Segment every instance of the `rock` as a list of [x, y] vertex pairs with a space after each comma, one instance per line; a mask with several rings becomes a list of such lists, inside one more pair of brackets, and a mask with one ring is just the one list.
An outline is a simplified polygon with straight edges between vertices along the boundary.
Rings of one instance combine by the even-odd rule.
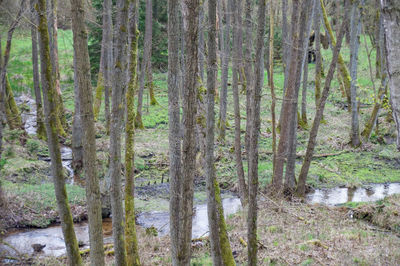
[[46, 244], [42, 245], [43, 244], [34, 243], [36, 244], [32, 244], [31, 247], [33, 248], [34, 252], [37, 252], [38, 253], [42, 251], [46, 246]]

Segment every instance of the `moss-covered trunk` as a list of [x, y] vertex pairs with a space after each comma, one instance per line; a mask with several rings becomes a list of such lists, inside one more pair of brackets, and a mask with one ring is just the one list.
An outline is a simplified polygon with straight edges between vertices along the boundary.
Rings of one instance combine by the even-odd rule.
[[135, 220], [134, 193], [134, 135], [135, 131], [134, 124], [135, 114], [134, 101], [135, 93], [137, 89], [137, 66], [138, 44], [138, 40], [139, 34], [136, 22], [136, 17], [138, 14], [138, 1], [134, 0], [130, 2], [129, 9], [129, 38], [130, 42], [129, 65], [128, 71], [129, 75], [129, 80], [126, 95], [126, 111], [125, 138], [125, 165], [126, 173], [125, 196], [125, 209], [126, 225], [125, 232], [127, 261], [127, 265], [140, 265], [140, 261], [138, 249], [138, 243], [136, 231]]
[[74, 230], [72, 217], [68, 202], [65, 184], [65, 178], [63, 174], [63, 169], [60, 151], [56, 119], [57, 115], [56, 100], [56, 93], [53, 80], [50, 53], [49, 36], [47, 28], [46, 3], [46, 0], [39, 0], [37, 11], [39, 14], [39, 31], [40, 39], [39, 39], [41, 66], [42, 87], [44, 99], [45, 119], [45, 124], [48, 138], [49, 154], [50, 152], [52, 174], [54, 183], [56, 199], [61, 222], [64, 239], [66, 246], [69, 265], [82, 265], [82, 261], [80, 255], [77, 241]]

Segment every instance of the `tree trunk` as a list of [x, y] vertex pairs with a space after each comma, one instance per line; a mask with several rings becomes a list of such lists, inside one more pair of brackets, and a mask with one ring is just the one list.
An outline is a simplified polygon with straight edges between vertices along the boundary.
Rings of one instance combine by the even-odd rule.
[[204, 67], [205, 53], [205, 49], [204, 30], [206, 21], [204, 16], [205, 12], [205, 1], [200, 2], [199, 17], [199, 53], [198, 51], [199, 59], [199, 73], [200, 79], [203, 84], [204, 81]]
[[[103, 95], [103, 91], [107, 90], [106, 93], [109, 94], [110, 84], [109, 70], [111, 67], [112, 58], [109, 58], [112, 53], [112, 19], [111, 21], [112, 4], [111, 0], [103, 0], [102, 29], [101, 55], [100, 60], [100, 69], [98, 74], [98, 78], [95, 96], [94, 109], [94, 117], [96, 121], [100, 111], [101, 103]], [[109, 108], [105, 114], [106, 120], [106, 124], [110, 123], [109, 122]], [[107, 125], [107, 132], [109, 128]], [[107, 102], [105, 105], [107, 106]]]
[[[238, 178], [240, 199], [243, 207], [247, 206], [248, 200], [248, 193], [247, 186], [245, 181], [243, 165], [241, 142], [241, 123], [239, 95], [238, 80], [240, 70], [241, 71], [243, 64], [243, 49], [242, 51], [243, 44], [242, 21], [241, 17], [242, 13], [242, 1], [238, 0], [232, 0], [232, 11], [234, 22], [233, 34], [234, 56], [232, 60], [232, 77], [233, 81], [232, 85], [234, 106], [235, 128], [235, 140], [234, 144], [235, 152], [236, 169]], [[242, 88], [244, 85], [242, 82]]]
[[199, 0], [184, 0], [183, 3], [185, 27], [185, 67], [186, 67], [184, 79], [185, 83], [183, 107], [183, 127], [182, 163], [183, 167], [182, 176], [183, 180], [182, 189], [181, 216], [180, 214], [181, 223], [179, 244], [178, 265], [189, 265], [191, 253], [190, 249], [191, 245], [192, 222], [193, 210], [193, 194], [196, 150], [195, 127], [196, 105], [198, 70], [198, 22]]
[[311, 24], [313, 15], [312, 13], [315, 2], [314, 0], [303, 0], [303, 5], [302, 3], [300, 18], [302, 18], [300, 21], [298, 30], [300, 35], [299, 40], [298, 46], [299, 48], [297, 56], [297, 65], [295, 81], [295, 94], [294, 98], [295, 100], [291, 102], [291, 113], [289, 125], [288, 130], [288, 151], [286, 168], [285, 175], [285, 188], [287, 191], [294, 192], [296, 183], [295, 174], [296, 149], [297, 147], [297, 136], [298, 114], [297, 112], [298, 108], [298, 97], [301, 84], [301, 77], [307, 53], [308, 38], [311, 28]]
[[107, 63], [105, 63], [104, 76], [105, 96], [104, 94], [105, 108], [106, 130], [108, 134], [110, 130], [110, 122], [111, 118], [110, 109], [110, 93], [112, 89], [112, 84], [113, 62], [113, 38], [112, 27], [113, 29], [112, 11], [113, 5], [111, 0], [104, 0], [104, 8], [107, 13], [106, 17], [106, 21], [103, 29], [105, 32], [105, 45], [107, 48], [106, 57]]
[[266, 1], [260, 1], [258, 6], [257, 25], [257, 36], [255, 49], [256, 53], [255, 57], [256, 59], [254, 69], [254, 73], [255, 81], [251, 96], [251, 105], [253, 106], [251, 114], [251, 131], [249, 143], [248, 164], [248, 174], [249, 196], [249, 204], [247, 224], [248, 230], [247, 234], [248, 236], [248, 265], [253, 266], [257, 265], [257, 251], [258, 247], [257, 238], [257, 212], [258, 176], [258, 139], [260, 127], [260, 108], [261, 92], [263, 84], [264, 70], [263, 64], [264, 36], [265, 32], [266, 8]]
[[[143, 129], [142, 114], [143, 96], [145, 84], [151, 93], [153, 85], [152, 82], [151, 59], [152, 39], [152, 25], [153, 21], [152, 0], [146, 0], [146, 12], [145, 27], [144, 46], [143, 57], [140, 76], [140, 86], [138, 94], [138, 101], [136, 119], [136, 126]], [[153, 95], [151, 95], [151, 103], [152, 105], [157, 103]], [[146, 76], [146, 82], [144, 81]]]
[[[9, 83], [7, 75], [7, 68], [10, 57], [11, 46], [13, 34], [23, 15], [23, 11], [25, 10], [25, 0], [20, 1], [20, 8], [15, 18], [11, 23], [7, 33], [7, 37], [6, 46], [4, 52], [4, 58], [0, 61], [1, 65], [0, 80], [0, 103], [3, 102], [3, 107], [0, 106], [0, 108], [4, 108], [3, 112], [5, 112], [8, 124], [10, 129], [18, 128], [22, 128], [22, 124], [21, 119], [18, 108], [15, 103], [10, 84]], [[2, 53], [1, 49], [0, 53]]]
[[275, 169], [276, 153], [276, 116], [275, 112], [276, 98], [274, 84], [274, 29], [274, 25], [275, 9], [273, 0], [271, 0], [270, 5], [270, 24], [269, 47], [269, 70], [270, 74], [269, 79], [269, 84], [271, 92], [272, 103], [271, 104], [271, 109], [272, 131], [272, 141], [273, 161], [273, 173]]
[[[295, 115], [291, 109], [292, 101], [297, 103], [296, 86], [296, 77], [298, 61], [297, 60], [299, 59], [298, 54], [300, 50], [299, 44], [302, 45], [302, 42], [299, 42], [299, 35], [298, 28], [292, 26], [292, 31], [291, 35], [292, 39], [292, 51], [290, 57], [288, 86], [285, 92], [284, 99], [281, 109], [281, 117], [280, 121], [281, 131], [277, 152], [274, 175], [272, 181], [274, 188], [276, 192], [280, 192], [282, 185], [283, 169], [287, 151], [290, 123], [290, 117]], [[299, 5], [299, 1], [293, 1], [293, 5], [292, 24], [293, 25], [298, 25], [300, 13], [301, 10]], [[294, 109], [296, 113], [297, 118], [297, 109]]]
[[[349, 106], [351, 106], [351, 92], [350, 94], [351, 80], [350, 75], [347, 67], [340, 53], [338, 59], [339, 69], [340, 73], [343, 80], [345, 92]], [[331, 41], [330, 42], [332, 49], [336, 46], [336, 42], [335, 37], [333, 33], [332, 28], [329, 22], [326, 9], [323, 0], [320, 0], [323, 17], [325, 27], [327, 31], [329, 37]]]
[[363, 6], [363, 1], [354, 1], [352, 4], [351, 16], [350, 21], [350, 65], [351, 87], [350, 86], [351, 100], [351, 143], [353, 147], [357, 147], [361, 145], [360, 138], [359, 128], [358, 111], [357, 88], [357, 78], [358, 56], [358, 52], [360, 43], [361, 21], [361, 16], [359, 8], [359, 5]]
[[66, 245], [68, 261], [68, 265], [82, 265], [82, 261], [79, 253], [79, 249], [74, 230], [72, 217], [69, 206], [68, 201], [65, 184], [65, 178], [63, 174], [63, 168], [58, 140], [56, 119], [57, 115], [57, 110], [55, 103], [56, 91], [55, 91], [52, 73], [52, 68], [50, 56], [49, 36], [47, 27], [46, 6], [46, 0], [39, 0], [39, 4], [37, 10], [39, 14], [39, 33], [40, 37], [39, 41], [40, 53], [42, 86], [44, 101], [45, 120], [50, 158], [51, 158], [51, 167], [55, 190], [56, 199], [61, 222], [64, 239]]
[[115, 50], [113, 77], [112, 100], [112, 108], [110, 128], [110, 164], [111, 192], [112, 221], [115, 257], [115, 262], [117, 266], [126, 265], [126, 255], [124, 231], [124, 223], [121, 188], [121, 139], [122, 125], [125, 107], [123, 104], [123, 97], [125, 96], [126, 84], [127, 55], [126, 46], [127, 36], [129, 0], [117, 0], [117, 20], [116, 29], [121, 29], [115, 37], [114, 52]]
[[53, 80], [56, 93], [56, 98], [57, 104], [56, 106], [58, 115], [57, 118], [58, 129], [61, 136], [65, 137], [66, 135], [65, 129], [67, 125], [65, 115], [60, 84], [60, 78], [58, 56], [58, 43], [57, 8], [57, 0], [47, 0], [48, 5], [47, 7], [49, 16], [48, 19], [48, 29], [50, 40], [50, 52], [51, 60], [53, 68], [52, 67]]
[[126, 228], [125, 232], [127, 253], [127, 265], [140, 265], [140, 260], [139, 256], [135, 220], [134, 195], [134, 129], [135, 114], [134, 101], [135, 93], [137, 89], [137, 66], [138, 44], [138, 28], [136, 22], [136, 17], [138, 14], [138, 1], [130, 1], [129, 10], [129, 37], [130, 41], [129, 68], [128, 74], [129, 79], [126, 96], [126, 111], [125, 138], [125, 165], [126, 173], [125, 196], [125, 210]]
[[400, 10], [397, 1], [393, 0], [381, 0], [382, 13], [384, 20], [384, 25], [386, 36], [386, 46], [387, 68], [389, 80], [389, 85], [391, 98], [390, 98], [392, 109], [393, 117], [395, 121], [397, 132], [397, 149], [400, 151], [400, 80], [400, 64], [398, 58], [400, 58]]
[[38, 52], [38, 48], [37, 44], [38, 40], [37, 34], [38, 16], [36, 11], [34, 7], [36, 0], [30, 0], [31, 20], [31, 28], [32, 50], [32, 55], [33, 77], [34, 88], [36, 107], [36, 126], [37, 130], [36, 134], [39, 139], [46, 140], [46, 133], [43, 120], [43, 115], [42, 96], [40, 90], [39, 69]]
[[206, 121], [206, 136], [205, 159], [205, 172], [207, 187], [207, 202], [208, 218], [210, 237], [211, 249], [211, 253], [214, 265], [223, 265], [222, 262], [221, 249], [219, 235], [219, 224], [215, 221], [218, 221], [218, 212], [216, 204], [215, 191], [215, 181], [216, 183], [214, 168], [214, 122], [215, 118], [214, 109], [215, 94], [217, 65], [216, 28], [216, 16], [217, 4], [216, 0], [208, 0], [208, 18], [209, 24], [208, 29], [207, 80], [207, 98]]
[[95, 135], [92, 92], [90, 70], [90, 65], [88, 49], [88, 41], [87, 32], [85, 24], [85, 12], [83, 0], [71, 0], [72, 30], [73, 29], [75, 68], [79, 93], [80, 107], [80, 115], [82, 120], [83, 136], [83, 153], [86, 188], [86, 194], [88, 210], [90, 250], [90, 261], [91, 265], [105, 265], [104, 258], [103, 238], [102, 225], [102, 214], [99, 181], [97, 175], [96, 144]]
[[316, 1], [316, 7], [314, 13], [314, 22], [315, 46], [315, 57], [316, 61], [315, 68], [315, 104], [316, 108], [318, 107], [318, 103], [321, 96], [321, 87], [322, 67], [321, 46], [320, 30], [321, 24], [321, 7], [317, 0]]
[[179, 65], [179, 46], [180, 42], [179, 33], [179, 27], [175, 26], [179, 24], [179, 11], [180, 5], [178, 0], [168, 0], [168, 95], [169, 117], [169, 150], [170, 168], [169, 172], [170, 180], [170, 223], [171, 249], [172, 265], [179, 265], [179, 249], [180, 215], [182, 194], [181, 163], [181, 145], [180, 122], [180, 111], [179, 98], [181, 85], [179, 76], [180, 74]]
[[[81, 180], [82, 175], [83, 163], [83, 145], [82, 141], [83, 137], [83, 129], [82, 120], [80, 115], [81, 111], [81, 107], [79, 95], [79, 90], [77, 73], [78, 72], [74, 71], [74, 110], [72, 130], [72, 135], [71, 139], [72, 145], [72, 161], [71, 165], [73, 170], [73, 180]], [[75, 57], [74, 60], [74, 70], [76, 67]]]
[[[225, 26], [223, 30], [223, 38], [222, 42], [224, 43], [223, 45], [221, 71], [221, 92], [220, 101], [219, 124], [219, 139], [225, 141], [226, 123], [227, 102], [228, 72], [230, 56], [230, 23], [231, 25], [230, 19], [231, 15], [230, 14], [229, 7], [225, 5], [224, 0], [221, 3], [223, 6], [225, 21]], [[222, 29], [222, 22], [221, 27]]]
[[319, 104], [310, 133], [306, 154], [304, 158], [303, 163], [300, 174], [298, 180], [297, 190], [296, 191], [297, 195], [302, 197], [305, 195], [306, 181], [309, 169], [313, 155], [316, 144], [317, 136], [320, 123], [322, 119], [325, 105], [329, 93], [331, 82], [333, 78], [341, 47], [345, 31], [345, 26], [347, 22], [348, 18], [348, 3], [345, 7], [346, 12], [339, 32], [337, 45], [335, 46], [332, 60], [329, 69], [322, 94]]
[[252, 33], [253, 33], [252, 19], [253, 11], [252, 7], [255, 1], [251, 0], [246, 0], [245, 5], [245, 21], [244, 26], [245, 30], [244, 57], [245, 83], [244, 81], [245, 86], [246, 98], [246, 122], [245, 145], [245, 149], [248, 154], [249, 150], [249, 142], [251, 129], [250, 116], [251, 118], [252, 107], [250, 101], [253, 85], [254, 80], [253, 76], [253, 46], [252, 41], [253, 37]]

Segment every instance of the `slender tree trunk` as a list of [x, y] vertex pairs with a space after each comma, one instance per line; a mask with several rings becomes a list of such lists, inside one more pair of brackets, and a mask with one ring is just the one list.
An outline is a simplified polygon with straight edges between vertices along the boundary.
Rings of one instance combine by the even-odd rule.
[[276, 115], [275, 111], [276, 99], [274, 83], [274, 23], [275, 11], [274, 0], [270, 0], [270, 22], [269, 49], [269, 84], [271, 92], [272, 103], [271, 104], [271, 109], [272, 131], [272, 141], [273, 161], [273, 173], [275, 169], [276, 153]]
[[215, 118], [214, 109], [215, 94], [217, 65], [216, 28], [216, 20], [217, 0], [208, 0], [208, 17], [209, 25], [208, 29], [207, 80], [207, 98], [206, 121], [206, 131], [205, 164], [205, 171], [207, 187], [207, 202], [208, 218], [211, 247], [211, 253], [214, 265], [223, 265], [222, 262], [221, 249], [219, 235], [219, 224], [215, 221], [218, 221], [218, 213], [215, 196], [215, 187], [214, 185], [216, 181], [214, 169], [214, 122]]
[[244, 41], [244, 64], [245, 80], [244, 85], [245, 83], [246, 101], [246, 123], [245, 144], [246, 152], [249, 153], [249, 142], [251, 129], [250, 116], [251, 118], [252, 107], [250, 101], [253, 85], [254, 80], [253, 76], [253, 43], [252, 45], [253, 34], [252, 36], [253, 30], [252, 19], [253, 11], [252, 7], [254, 2], [253, 0], [246, 0], [245, 5], [245, 19], [244, 28], [245, 32]]
[[[13, 34], [21, 19], [23, 15], [25, 8], [25, 0], [20, 1], [20, 8], [15, 18], [11, 23], [7, 33], [7, 38], [6, 45], [4, 51], [4, 57], [1, 61], [0, 84], [0, 104], [3, 100], [3, 107], [0, 106], [0, 108], [4, 108], [4, 110], [7, 120], [10, 129], [18, 128], [22, 128], [22, 124], [20, 114], [18, 108], [15, 103], [10, 84], [9, 83], [7, 75], [7, 68], [10, 57], [11, 46]], [[0, 53], [2, 53], [1, 49]]]
[[195, 127], [196, 106], [198, 70], [198, 30], [199, 0], [184, 0], [183, 3], [185, 27], [185, 48], [186, 52], [185, 59], [185, 68], [186, 66], [184, 81], [185, 83], [183, 107], [183, 124], [184, 130], [183, 134], [182, 175], [183, 180], [182, 189], [181, 216], [180, 214], [181, 223], [180, 225], [178, 265], [189, 265], [191, 253], [190, 249], [191, 245], [192, 222], [193, 210], [193, 194], [196, 150]]
[[179, 75], [180, 75], [179, 66], [179, 43], [180, 45], [179, 27], [175, 26], [179, 24], [179, 9], [180, 5], [178, 0], [168, 0], [168, 88], [169, 122], [169, 149], [170, 169], [169, 173], [170, 177], [170, 223], [171, 249], [172, 265], [179, 265], [179, 249], [180, 215], [182, 192], [181, 188], [182, 184], [181, 173], [182, 173], [181, 158], [181, 145], [180, 122], [180, 111], [179, 98], [181, 85]]
[[126, 265], [126, 255], [124, 231], [125, 223], [124, 224], [121, 188], [121, 137], [123, 117], [125, 108], [123, 104], [123, 97], [125, 96], [126, 84], [127, 55], [126, 46], [127, 37], [128, 15], [129, 0], [117, 0], [117, 20], [116, 29], [122, 29], [115, 37], [115, 43], [114, 47], [115, 51], [113, 77], [112, 100], [112, 108], [110, 130], [110, 163], [111, 193], [112, 221], [115, 256], [115, 261], [117, 266]]
[[46, 138], [46, 133], [43, 120], [43, 115], [42, 96], [40, 90], [39, 70], [38, 51], [38, 39], [37, 34], [38, 16], [36, 11], [34, 7], [36, 0], [30, 0], [31, 18], [31, 28], [32, 50], [32, 55], [33, 77], [34, 88], [36, 107], [36, 122], [37, 134], [38, 138], [45, 140]]
[[301, 77], [308, 49], [308, 39], [309, 33], [311, 29], [311, 24], [313, 15], [312, 13], [315, 2], [314, 0], [303, 0], [303, 3], [301, 9], [299, 28], [299, 42], [297, 47], [299, 47], [296, 63], [297, 65], [295, 81], [295, 93], [294, 100], [291, 104], [291, 112], [290, 121], [288, 129], [288, 151], [286, 168], [285, 175], [285, 188], [287, 191], [294, 192], [296, 183], [295, 174], [295, 166], [297, 142], [298, 108], [298, 97], [301, 84]]
[[[72, 145], [72, 161], [71, 165], [73, 170], [73, 175], [74, 180], [80, 180], [82, 176], [83, 164], [83, 145], [82, 141], [83, 137], [83, 129], [82, 120], [80, 115], [81, 111], [81, 106], [79, 94], [79, 90], [77, 73], [78, 72], [74, 71], [74, 110], [72, 130], [72, 135], [71, 139]], [[74, 70], [76, 67], [76, 62], [74, 57]]]
[[[223, 38], [224, 46], [223, 44], [221, 71], [221, 92], [220, 101], [219, 124], [219, 139], [225, 141], [226, 127], [227, 98], [228, 76], [228, 72], [230, 56], [230, 27], [231, 21], [230, 23], [231, 17], [229, 7], [224, 4], [224, 0], [221, 3], [223, 6], [225, 21], [225, 26], [223, 30]], [[222, 29], [222, 24], [221, 27]]]
[[393, 117], [396, 125], [397, 133], [397, 149], [400, 151], [400, 80], [400, 65], [398, 59], [400, 56], [400, 10], [397, 1], [393, 0], [381, 0], [382, 13], [384, 20], [384, 25], [386, 36], [386, 55], [387, 59], [386, 61], [389, 80], [390, 96]]
[[129, 79], [126, 96], [126, 109], [125, 140], [125, 165], [126, 173], [125, 196], [125, 210], [126, 228], [125, 232], [127, 253], [127, 265], [133, 265], [137, 266], [140, 265], [140, 261], [138, 249], [138, 245], [135, 222], [134, 193], [134, 132], [135, 134], [134, 123], [135, 118], [134, 101], [135, 93], [137, 89], [137, 66], [138, 44], [138, 28], [136, 22], [137, 21], [136, 17], [138, 14], [138, 1], [135, 0], [130, 2], [129, 11], [129, 35], [130, 43], [129, 66]]
[[[235, 126], [235, 141], [234, 145], [235, 149], [235, 153], [236, 169], [238, 178], [239, 188], [241, 203], [243, 207], [247, 206], [248, 200], [248, 192], [244, 174], [242, 154], [241, 139], [241, 123], [239, 95], [238, 80], [240, 70], [241, 71], [243, 64], [243, 57], [242, 18], [242, 1], [238, 0], [232, 0], [232, 11], [234, 23], [233, 34], [234, 56], [232, 60], [232, 77], [233, 81], [232, 85], [234, 106]], [[241, 86], [244, 86], [243, 82]]]
[[85, 24], [85, 10], [83, 0], [71, 0], [72, 28], [73, 32], [74, 46], [75, 70], [78, 83], [80, 106], [80, 115], [82, 120], [83, 132], [83, 153], [86, 188], [86, 194], [88, 210], [89, 226], [90, 254], [90, 261], [91, 265], [101, 266], [105, 264], [104, 259], [103, 237], [102, 228], [102, 216], [99, 181], [97, 175], [96, 144], [95, 135], [92, 92], [90, 70], [90, 63], [89, 59], [87, 30]]
[[205, 11], [205, 1], [201, 1], [203, 2], [200, 2], [199, 17], [199, 55], [199, 73], [200, 79], [204, 84], [204, 67], [205, 53], [205, 49], [204, 30], [206, 21], [204, 15]]
[[[296, 90], [295, 86], [296, 82], [296, 78], [298, 54], [300, 50], [299, 43], [302, 44], [302, 42], [299, 42], [299, 34], [298, 29], [293, 25], [298, 25], [299, 18], [301, 9], [300, 8], [298, 0], [293, 1], [292, 25], [292, 31], [291, 35], [292, 39], [292, 50], [290, 58], [289, 71], [289, 75], [288, 86], [285, 92], [284, 99], [281, 109], [281, 117], [280, 121], [281, 131], [277, 152], [275, 165], [275, 169], [272, 181], [274, 187], [276, 192], [280, 191], [282, 187], [282, 180], [283, 174], [284, 164], [286, 157], [289, 133], [288, 130], [290, 127], [290, 116], [295, 114], [291, 112], [291, 108], [292, 102], [297, 102]], [[297, 112], [297, 109], [294, 110]]]
[[[152, 83], [151, 59], [152, 39], [152, 25], [153, 21], [152, 0], [146, 0], [146, 10], [145, 29], [144, 46], [143, 57], [140, 76], [140, 86], [138, 94], [138, 101], [136, 119], [136, 126], [143, 129], [142, 116], [143, 96], [145, 84], [151, 93], [153, 84]], [[153, 95], [151, 95], [151, 103], [152, 105], [157, 103]], [[145, 81], [145, 76], [147, 80]]]
[[63, 168], [58, 140], [56, 119], [57, 115], [57, 110], [55, 104], [56, 91], [55, 91], [52, 73], [52, 68], [50, 56], [49, 34], [48, 33], [46, 11], [46, 0], [40, 0], [37, 9], [39, 16], [39, 31], [40, 39], [39, 39], [41, 66], [42, 87], [44, 99], [45, 123], [47, 133], [49, 152], [51, 160], [51, 166], [55, 190], [56, 199], [61, 222], [64, 239], [66, 245], [68, 261], [68, 265], [82, 265], [82, 261], [79, 253], [79, 249], [74, 230], [72, 216], [69, 207], [65, 184], [65, 178], [63, 174]]
[[317, 0], [316, 1], [316, 7], [314, 13], [314, 22], [315, 44], [315, 57], [316, 61], [315, 68], [315, 103], [316, 107], [318, 107], [318, 103], [321, 96], [321, 87], [322, 67], [321, 46], [320, 30], [321, 24], [321, 7]]
[[[347, 99], [349, 106], [351, 106], [351, 92], [350, 94], [351, 80], [350, 75], [347, 67], [340, 53], [339, 55], [338, 62], [339, 66], [339, 70], [342, 78], [343, 79], [344, 87]], [[327, 12], [324, 4], [324, 0], [320, 0], [323, 17], [325, 27], [327, 31], [329, 37], [331, 41], [330, 42], [332, 49], [336, 46], [336, 42], [335, 37], [333, 33], [332, 28], [329, 22]]]
[[300, 123], [303, 128], [307, 127], [308, 122], [307, 117], [307, 97], [308, 77], [308, 57], [306, 57], [304, 61], [303, 74], [302, 93], [301, 112], [301, 123]]
[[248, 229], [247, 236], [248, 234], [248, 265], [254, 266], [257, 265], [257, 251], [258, 247], [257, 238], [257, 212], [258, 176], [258, 139], [260, 127], [260, 111], [261, 89], [262, 91], [264, 73], [263, 60], [264, 41], [266, 13], [266, 1], [260, 1], [258, 6], [257, 25], [257, 36], [255, 49], [256, 53], [256, 59], [254, 69], [254, 76], [255, 78], [254, 87], [252, 91], [251, 103], [253, 107], [252, 109], [251, 124], [252, 122], [249, 147], [248, 162], [249, 162], [248, 169], [249, 199], [249, 204], [247, 225]]
[[[325, 105], [329, 93], [331, 82], [333, 78], [341, 47], [345, 31], [345, 26], [347, 21], [348, 15], [348, 11], [346, 11], [339, 33], [338, 37], [338, 41], [334, 49], [333, 57], [330, 65], [325, 84], [319, 104], [310, 133], [306, 154], [304, 158], [303, 163], [300, 174], [296, 192], [298, 196], [302, 197], [305, 195], [306, 181], [309, 169], [314, 151], [316, 144], [317, 136], [320, 123], [322, 119]], [[345, 11], [348, 8], [348, 4], [345, 5]]]
[[351, 87], [350, 86], [351, 100], [351, 143], [353, 147], [357, 147], [361, 145], [359, 129], [358, 111], [357, 88], [357, 78], [358, 56], [358, 52], [360, 43], [361, 21], [361, 16], [359, 8], [359, 5], [363, 5], [363, 1], [353, 1], [352, 6], [350, 24], [350, 65]]
[[49, 16], [48, 19], [48, 29], [50, 40], [50, 51], [52, 66], [53, 66], [52, 70], [54, 86], [56, 91], [56, 98], [57, 104], [56, 106], [58, 115], [57, 118], [58, 129], [61, 136], [65, 137], [66, 135], [65, 129], [67, 124], [66, 121], [61, 91], [60, 84], [59, 64], [58, 59], [58, 39], [57, 16], [57, 0], [47, 0], [48, 5], [47, 7]]
[[[111, 67], [112, 57], [110, 60], [110, 55], [112, 56], [112, 20], [111, 16], [112, 8], [112, 4], [111, 0], [103, 0], [102, 35], [101, 51], [100, 64], [100, 70], [98, 74], [98, 78], [95, 96], [94, 109], [94, 118], [97, 120], [100, 111], [101, 103], [103, 95], [103, 91], [108, 94], [110, 90], [110, 80], [109, 70]], [[108, 109], [105, 114], [106, 120], [106, 124], [110, 123], [109, 122], [109, 102], [108, 105]], [[109, 126], [107, 126], [107, 131], [109, 130]], [[108, 103], [105, 103], [106, 108]]]

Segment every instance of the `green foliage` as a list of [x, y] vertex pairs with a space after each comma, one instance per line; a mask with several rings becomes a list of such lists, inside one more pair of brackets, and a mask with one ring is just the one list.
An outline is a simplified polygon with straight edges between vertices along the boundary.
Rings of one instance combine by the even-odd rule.
[[0, 160], [0, 172], [3, 168], [5, 164], [6, 166], [7, 160], [3, 158], [1, 159]]

